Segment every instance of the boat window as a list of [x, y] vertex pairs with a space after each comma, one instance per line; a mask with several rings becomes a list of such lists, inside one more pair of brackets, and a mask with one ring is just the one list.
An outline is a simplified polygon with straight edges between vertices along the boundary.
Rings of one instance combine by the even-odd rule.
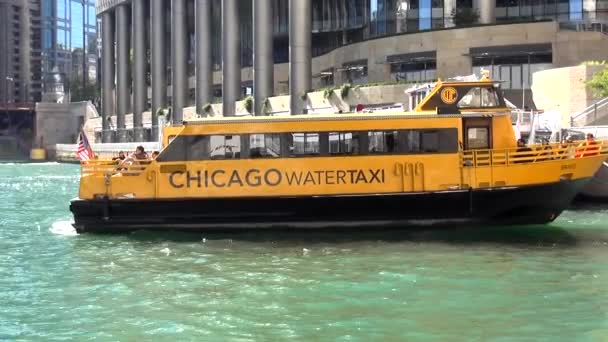
[[214, 160], [227, 159], [236, 159], [240, 158], [241, 144], [240, 135], [213, 135], [209, 136], [210, 142], [210, 159]]
[[288, 138], [288, 142], [290, 145], [289, 151], [291, 156], [303, 156], [318, 155], [320, 154], [319, 137], [319, 133], [291, 133]]
[[280, 157], [281, 153], [280, 134], [251, 134], [249, 137], [249, 157], [253, 159], [260, 158], [276, 158]]
[[342, 154], [359, 154], [359, 132], [330, 132], [329, 135], [329, 152], [331, 155]]
[[423, 152], [439, 152], [439, 133], [436, 131], [425, 131], [427, 132], [422, 132], [422, 137], [421, 141], [422, 149]]
[[403, 148], [403, 152], [412, 153], [417, 153], [421, 151], [421, 143], [420, 138], [421, 132], [416, 130], [407, 130], [399, 132], [399, 140], [402, 144]]
[[[284, 156], [312, 156], [345, 155], [388, 154], [447, 153], [453, 153], [458, 151], [458, 130], [454, 128], [441, 128], [443, 129], [379, 131], [336, 132], [322, 133], [260, 133], [240, 135], [189, 135], [177, 136], [161, 153], [157, 160], [161, 162], [235, 159], [277, 158]], [[484, 128], [472, 128], [467, 131], [469, 135], [469, 147], [474, 148], [486, 148], [488, 137], [488, 127]]]
[[393, 153], [398, 151], [398, 131], [373, 131], [368, 133], [369, 142], [368, 146], [369, 146], [368, 152], [373, 154], [376, 153]]
[[186, 140], [187, 136], [178, 136], [171, 139], [168, 145], [161, 151], [160, 155], [155, 159], [159, 162], [187, 161], [187, 144]]
[[470, 89], [467, 93], [458, 103], [458, 108], [474, 108], [495, 107], [499, 106], [499, 102], [498, 97], [494, 88], [484, 87], [475, 87]]
[[487, 127], [471, 127], [467, 129], [468, 149], [490, 149], [489, 140], [489, 131]]
[[210, 143], [209, 136], [195, 135], [191, 136], [185, 136], [187, 156], [187, 161], [204, 160], [209, 159]]

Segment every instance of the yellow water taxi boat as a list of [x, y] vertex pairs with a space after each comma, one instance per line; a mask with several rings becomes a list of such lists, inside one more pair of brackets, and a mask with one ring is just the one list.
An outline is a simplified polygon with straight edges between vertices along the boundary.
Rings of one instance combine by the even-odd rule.
[[441, 224], [531, 224], [551, 222], [568, 206], [577, 193], [591, 178], [608, 155], [608, 142], [602, 141], [526, 146], [518, 146], [512, 125], [510, 113], [497, 83], [486, 78], [477, 81], [463, 82], [439, 81], [413, 112], [225, 118], [206, 118], [164, 128], [163, 149], [157, 159], [118, 166], [111, 161], [95, 160], [82, 165], [79, 198], [72, 201], [70, 206], [78, 232], [118, 232], [141, 229], [162, 230], [206, 230], [239, 231], [251, 229], [365, 227], [395, 226], [400, 227]]

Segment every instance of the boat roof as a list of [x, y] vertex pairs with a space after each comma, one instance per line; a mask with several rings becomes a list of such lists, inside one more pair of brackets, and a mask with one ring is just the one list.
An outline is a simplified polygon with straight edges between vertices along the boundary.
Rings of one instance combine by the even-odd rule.
[[508, 115], [511, 113], [497, 110], [492, 112], [470, 112], [459, 114], [440, 114], [424, 112], [368, 113], [353, 113], [331, 114], [306, 114], [292, 115], [270, 116], [255, 116], [251, 115], [232, 117], [217, 117], [199, 118], [182, 122], [185, 125], [218, 124], [233, 124], [271, 122], [291, 122], [314, 121], [333, 121], [366, 120], [380, 120], [403, 119], [436, 119], [474, 117], [488, 117]]

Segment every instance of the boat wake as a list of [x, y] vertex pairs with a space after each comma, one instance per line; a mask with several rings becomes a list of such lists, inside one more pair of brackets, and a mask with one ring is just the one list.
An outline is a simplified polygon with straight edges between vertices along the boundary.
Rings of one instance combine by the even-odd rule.
[[49, 229], [51, 233], [58, 235], [67, 236], [74, 236], [78, 235], [75, 228], [72, 225], [73, 222], [69, 221], [58, 221], [53, 223], [50, 229]]

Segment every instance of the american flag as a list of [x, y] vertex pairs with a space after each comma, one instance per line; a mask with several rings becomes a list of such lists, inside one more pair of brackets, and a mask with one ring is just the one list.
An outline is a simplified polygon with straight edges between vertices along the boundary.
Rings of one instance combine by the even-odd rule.
[[79, 135], [77, 152], [77, 156], [80, 161], [87, 161], [94, 157], [94, 154], [86, 136], [82, 131]]

